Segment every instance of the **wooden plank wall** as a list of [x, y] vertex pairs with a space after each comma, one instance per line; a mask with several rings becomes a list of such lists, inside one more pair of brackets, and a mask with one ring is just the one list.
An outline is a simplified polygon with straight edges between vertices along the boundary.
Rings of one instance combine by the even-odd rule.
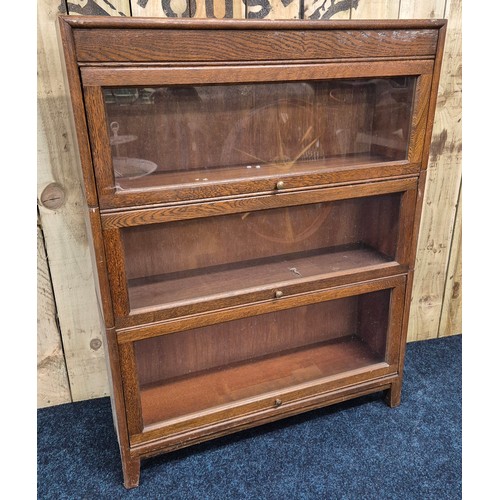
[[37, 230], [37, 272], [38, 276], [37, 285], [37, 328], [38, 332], [37, 341], [37, 373], [38, 377], [37, 390], [37, 403], [38, 407], [50, 406], [70, 401], [69, 383], [60, 334], [55, 313], [56, 309], [52, 287], [51, 278], [47, 262], [47, 256], [40, 221], [38, 219]]
[[64, 190], [65, 202], [61, 208], [51, 211], [39, 205], [38, 300], [38, 406], [43, 406], [109, 395], [99, 320], [83, 213], [83, 198], [79, 181], [77, 153], [57, 45], [55, 22], [57, 14], [172, 17], [346, 19], [447, 18], [449, 22], [432, 144], [426, 191], [417, 256], [418, 270], [415, 277], [408, 341], [434, 338], [461, 333], [461, 43], [461, 0], [38, 0], [38, 194], [49, 183], [58, 182]]
[[[448, 281], [447, 271], [454, 268], [455, 264], [449, 265], [450, 256], [453, 256], [452, 246], [461, 180], [461, 50], [461, 0], [441, 0], [418, 2], [404, 0], [405, 6], [401, 5], [400, 14], [405, 16], [444, 17], [448, 19], [447, 35], [439, 89], [427, 177], [426, 193], [424, 202], [418, 247], [416, 269], [409, 329], [409, 339], [414, 340], [429, 339], [444, 335], [445, 329], [441, 327], [441, 318], [443, 310], [447, 312], [452, 305], [442, 300], [451, 296], [444, 292]], [[424, 4], [429, 4], [427, 10], [422, 9]]]

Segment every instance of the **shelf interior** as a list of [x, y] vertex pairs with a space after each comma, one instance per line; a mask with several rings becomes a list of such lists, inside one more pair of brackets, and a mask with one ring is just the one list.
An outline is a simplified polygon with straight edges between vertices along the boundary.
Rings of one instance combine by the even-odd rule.
[[205, 300], [218, 298], [232, 292], [245, 293], [262, 286], [285, 286], [295, 283], [344, 274], [348, 272], [358, 272], [383, 266], [393, 262], [391, 258], [363, 244], [329, 248], [288, 255], [263, 258], [253, 261], [238, 262], [232, 265], [215, 266], [182, 273], [175, 273], [129, 280], [129, 298], [131, 311], [136, 313], [148, 308], [168, 304], [172, 306], [201, 297]]
[[363, 168], [372, 165], [394, 161], [393, 156], [374, 153], [359, 153], [340, 156], [335, 156], [318, 160], [301, 160], [277, 163], [266, 163], [253, 160], [243, 164], [224, 166], [215, 166], [208, 168], [200, 168], [187, 170], [173, 170], [160, 168], [147, 175], [132, 178], [122, 177], [115, 177], [115, 188], [121, 191], [129, 191], [133, 190], [144, 191], [164, 188], [166, 186], [179, 186], [184, 184], [199, 186], [236, 181], [249, 181], [267, 178], [282, 178], [295, 175], [315, 174]]
[[201, 409], [209, 408], [215, 410], [220, 406], [324, 378], [376, 364], [384, 360], [358, 338], [352, 336], [307, 346], [256, 359], [202, 372], [172, 380], [141, 387], [141, 400], [144, 426], [182, 416], [189, 416]]
[[269, 290], [274, 287], [355, 273], [383, 267], [397, 266], [396, 257], [400, 222], [399, 217], [402, 193], [388, 194], [279, 208], [123, 228], [121, 232], [125, 261], [125, 268], [131, 313], [139, 313], [147, 310], [221, 298], [230, 294], [238, 294]]
[[239, 319], [181, 332], [135, 341], [134, 346], [144, 425], [149, 425], [195, 413], [215, 410], [222, 405], [232, 404], [306, 383], [385, 362], [391, 290], [387, 289]]

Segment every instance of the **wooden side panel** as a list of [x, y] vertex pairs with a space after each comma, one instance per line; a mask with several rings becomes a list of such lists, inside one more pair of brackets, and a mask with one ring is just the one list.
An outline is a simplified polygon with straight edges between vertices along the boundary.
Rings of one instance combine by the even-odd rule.
[[124, 397], [127, 417], [126, 417], [128, 429], [130, 434], [137, 434], [141, 432], [143, 428], [140, 401], [138, 394], [138, 386], [136, 362], [136, 358], [134, 352], [134, 345], [131, 343], [127, 343], [120, 346], [119, 351]]
[[333, 19], [337, 20], [344, 19], [350, 19], [351, 7], [356, 8], [360, 1], [363, 2], [364, 0], [303, 0], [304, 6], [303, 19], [310, 19], [314, 20], [321, 19]]
[[351, 11], [351, 19], [398, 19], [400, 0], [360, 0], [356, 6], [354, 1]]
[[247, 8], [246, 17], [250, 19], [301, 19], [301, 0], [246, 0]]
[[[209, 328], [198, 328], [175, 334], [156, 337], [135, 343], [138, 374], [141, 385], [153, 383], [231, 364], [314, 344], [352, 335], [357, 332], [358, 308], [358, 296], [346, 298], [278, 311], [268, 314], [249, 317], [213, 325]], [[362, 298], [375, 296], [387, 328], [388, 309], [381, 301], [390, 294], [384, 291], [372, 294], [362, 295]], [[128, 347], [130, 343], [125, 343], [120, 348]], [[258, 332], [255, 336], [249, 332]]]
[[56, 36], [56, 17], [60, 3], [56, 0], [39, 0], [38, 6], [38, 195], [48, 183], [57, 182], [64, 188], [65, 202], [61, 208], [53, 211], [40, 206], [40, 217], [44, 233], [53, 285], [72, 396], [74, 401], [103, 396], [108, 392], [108, 387], [95, 290], [84, 218], [84, 199], [80, 182], [78, 155], [75, 148], [76, 141], [72, 136], [71, 120]]
[[38, 225], [37, 230], [37, 342], [37, 404], [38, 408], [71, 402], [71, 397], [61, 339], [57, 321], [57, 316], [46, 252], [41, 229]]
[[439, 337], [458, 334], [462, 332], [462, 197], [460, 193], [459, 198], [452, 243], [447, 275], [439, 332]]
[[412, 303], [408, 336], [409, 340], [420, 340], [438, 337], [441, 310], [448, 307], [443, 301], [448, 264], [461, 177], [461, 0], [450, 0], [447, 5], [448, 26], [431, 147], [427, 178], [427, 183], [420, 229]]
[[116, 16], [130, 16], [130, 4], [129, 0], [66, 0], [67, 10], [70, 15], [93, 15]]

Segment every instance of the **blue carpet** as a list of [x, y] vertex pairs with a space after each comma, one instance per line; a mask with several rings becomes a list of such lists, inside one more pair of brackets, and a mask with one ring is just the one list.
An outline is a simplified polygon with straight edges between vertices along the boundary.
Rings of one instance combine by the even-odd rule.
[[384, 404], [379, 393], [318, 410], [164, 455], [143, 461], [139, 488], [127, 491], [123, 488], [118, 447], [114, 433], [109, 398], [104, 398], [38, 410], [38, 498], [47, 499], [122, 499], [311, 499], [433, 499], [461, 499], [461, 335], [447, 338], [408, 344], [401, 406], [393, 410]]

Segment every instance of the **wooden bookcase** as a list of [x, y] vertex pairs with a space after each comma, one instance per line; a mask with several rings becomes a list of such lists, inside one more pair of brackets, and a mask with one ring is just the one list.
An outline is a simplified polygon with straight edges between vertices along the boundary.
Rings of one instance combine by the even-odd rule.
[[443, 20], [383, 21], [270, 21], [130, 19], [60, 16], [59, 26], [81, 157], [83, 185], [87, 199], [89, 233], [93, 243], [98, 298], [101, 306], [112, 392], [113, 411], [127, 489], [138, 485], [141, 459], [361, 395], [383, 391], [391, 408], [400, 402], [405, 343], [419, 223], [446, 24]]

